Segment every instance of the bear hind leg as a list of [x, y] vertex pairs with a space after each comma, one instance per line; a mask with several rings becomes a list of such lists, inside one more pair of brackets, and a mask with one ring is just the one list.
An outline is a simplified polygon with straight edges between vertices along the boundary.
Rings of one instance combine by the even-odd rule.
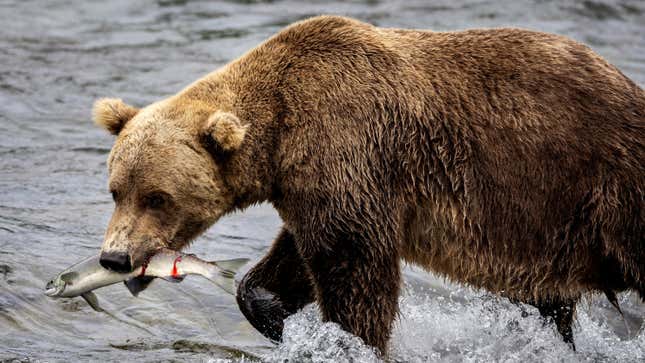
[[557, 330], [560, 334], [564, 342], [568, 344], [575, 352], [575, 347], [572, 329], [573, 318], [575, 314], [576, 305], [576, 301], [568, 301], [564, 302], [560, 301], [553, 301], [534, 304], [531, 305], [536, 306], [542, 317], [547, 321], [551, 320], [555, 323]]

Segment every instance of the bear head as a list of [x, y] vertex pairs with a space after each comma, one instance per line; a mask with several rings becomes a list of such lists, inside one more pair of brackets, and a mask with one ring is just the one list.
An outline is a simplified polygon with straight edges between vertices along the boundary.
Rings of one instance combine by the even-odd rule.
[[218, 163], [218, 155], [230, 155], [242, 146], [247, 129], [233, 113], [213, 109], [202, 104], [170, 99], [159, 102], [140, 109], [127, 105], [119, 99], [99, 99], [94, 105], [93, 116], [96, 123], [117, 137], [108, 159], [109, 189], [115, 202], [115, 208], [107, 229], [102, 247], [101, 263], [104, 267], [125, 272], [141, 265], [159, 248], [179, 250], [204, 231], [225, 213], [232, 210], [235, 196], [225, 181]]

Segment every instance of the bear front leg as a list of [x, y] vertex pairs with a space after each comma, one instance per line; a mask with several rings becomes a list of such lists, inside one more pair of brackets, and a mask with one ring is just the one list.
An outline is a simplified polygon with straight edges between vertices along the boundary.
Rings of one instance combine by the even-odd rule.
[[251, 325], [266, 337], [275, 341], [281, 340], [285, 318], [294, 313], [313, 300], [314, 294], [309, 275], [303, 262], [296, 249], [293, 236], [290, 232], [283, 228], [267, 255], [243, 277], [238, 287], [237, 294], [237, 302], [240, 309]]
[[316, 291], [316, 299], [320, 307], [324, 321], [331, 321], [337, 323], [345, 330], [363, 339], [365, 343], [376, 348], [385, 356], [394, 320], [398, 312], [398, 299], [400, 284], [400, 264], [395, 244], [389, 244], [382, 240], [372, 240], [356, 234], [342, 235], [335, 234], [334, 240], [315, 240], [316, 243], [304, 247], [301, 253], [308, 263], [313, 279]]

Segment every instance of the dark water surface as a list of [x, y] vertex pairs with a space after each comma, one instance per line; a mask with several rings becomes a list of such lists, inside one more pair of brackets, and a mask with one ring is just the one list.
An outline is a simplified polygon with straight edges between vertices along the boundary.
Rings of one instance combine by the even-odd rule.
[[[189, 279], [181, 284], [157, 282], [135, 299], [120, 284], [97, 291], [103, 306], [119, 319], [93, 311], [81, 300], [50, 300], [43, 295], [44, 282], [63, 268], [84, 257], [96, 253], [113, 206], [107, 190], [106, 158], [114, 139], [91, 124], [90, 109], [94, 98], [115, 95], [139, 107], [174, 93], [197, 78], [230, 61], [291, 22], [322, 13], [346, 14], [378, 25], [443, 30], [511, 25], [564, 34], [590, 45], [640, 85], [645, 85], [645, 3], [641, 1], [535, 1], [531, 2], [455, 1], [354, 1], [350, 2], [244, 1], [17, 1], [0, 1], [0, 359], [34, 361], [214, 361], [262, 359], [276, 361], [367, 361], [376, 359], [359, 341], [331, 324], [321, 324], [314, 306], [287, 320], [284, 343], [276, 347], [253, 330], [238, 311], [233, 298], [202, 279]], [[645, 311], [633, 295], [620, 296], [626, 322], [601, 298], [591, 298], [580, 306], [575, 332], [579, 352], [571, 353], [549, 326], [543, 326], [532, 307], [518, 307], [486, 293], [448, 284], [416, 269], [405, 268], [406, 289], [401, 300], [401, 312], [392, 343], [391, 356], [394, 361], [527, 361], [645, 361], [645, 333], [640, 329]], [[263, 205], [224, 219], [197, 241], [191, 251], [213, 259], [249, 257], [256, 261], [265, 253], [281, 222], [270, 206]], [[530, 315], [522, 319], [522, 309]]]

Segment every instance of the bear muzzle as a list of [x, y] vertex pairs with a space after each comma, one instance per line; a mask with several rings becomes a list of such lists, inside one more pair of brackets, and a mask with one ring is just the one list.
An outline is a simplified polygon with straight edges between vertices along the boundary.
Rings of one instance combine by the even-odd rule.
[[117, 272], [126, 273], [132, 271], [132, 267], [131, 260], [129, 254], [122, 252], [101, 252], [99, 263], [105, 268]]

